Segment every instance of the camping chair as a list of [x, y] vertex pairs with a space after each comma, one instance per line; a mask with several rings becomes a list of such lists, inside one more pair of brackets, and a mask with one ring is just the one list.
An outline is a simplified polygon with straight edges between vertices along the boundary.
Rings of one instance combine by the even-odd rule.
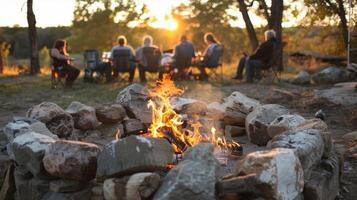
[[85, 71], [84, 77], [84, 81], [86, 81], [90, 82], [94, 81], [93, 75], [95, 72], [98, 79], [102, 79], [102, 74], [101, 74], [96, 71], [98, 67], [99, 63], [99, 53], [97, 50], [93, 49], [88, 49], [90, 50], [85, 50], [84, 55], [84, 73]]
[[118, 50], [114, 50], [112, 58], [113, 58], [113, 69], [114, 73], [113, 77], [116, 78], [118, 77], [120, 71], [121, 73], [125, 72], [129, 73], [130, 72], [130, 68], [133, 60], [131, 52], [129, 49], [116, 49]]
[[279, 83], [280, 82], [279, 73], [280, 73], [278, 69], [277, 68], [277, 64], [279, 57], [279, 55], [276, 50], [278, 46], [277, 44], [274, 48], [275, 49], [273, 55], [272, 59], [270, 59], [270, 62], [259, 70], [256, 71], [256, 76], [258, 79], [262, 79], [262, 78], [266, 79], [267, 78], [271, 78], [271, 82], [273, 83], [276, 79]]
[[[207, 59], [208, 66], [205, 67], [210, 71], [207, 73], [211, 74], [212, 77], [217, 79], [219, 76], [222, 81], [223, 79], [223, 68], [222, 59], [224, 51], [224, 47], [222, 44], [218, 44], [214, 47], [212, 55]], [[220, 72], [219, 70], [220, 67]]]
[[51, 88], [53, 89], [57, 88], [57, 85], [61, 85], [63, 88], [65, 84], [64, 85], [64, 80], [66, 76], [66, 75], [63, 71], [63, 67], [61, 66], [56, 67], [52, 65], [51, 68]]
[[144, 47], [143, 50], [143, 58], [146, 62], [144, 66], [143, 64], [144, 69], [143, 69], [145, 74], [145, 72], [155, 73], [159, 73], [159, 76], [162, 77], [163, 70], [160, 65], [161, 55], [161, 53], [159, 49], [154, 47]]

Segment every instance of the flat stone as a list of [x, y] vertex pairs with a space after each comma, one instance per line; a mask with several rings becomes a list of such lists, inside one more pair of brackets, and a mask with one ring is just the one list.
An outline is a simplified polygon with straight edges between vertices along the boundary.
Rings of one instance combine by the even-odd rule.
[[93, 107], [89, 106], [86, 105], [76, 101], [73, 101], [68, 107], [66, 110], [69, 114], [70, 113], [73, 118], [74, 122], [74, 127], [81, 130], [85, 130], [94, 129], [98, 127], [101, 123], [97, 120], [96, 113], [95, 109]]
[[74, 124], [72, 116], [66, 112], [60, 107], [57, 104], [49, 102], [44, 102], [40, 104], [35, 106], [28, 110], [27, 115], [27, 117], [38, 120], [46, 124], [46, 126], [50, 131], [52, 133], [56, 135], [61, 138], [70, 136], [73, 130], [74, 126]]
[[282, 115], [289, 114], [290, 112], [289, 110], [284, 107], [280, 105], [274, 104], [268, 104], [260, 106], [259, 106], [254, 109], [253, 112], [249, 113], [246, 119], [245, 124], [246, 129], [249, 140], [254, 144], [261, 145], [266, 145], [267, 143], [271, 138], [268, 133], [268, 127], [273, 120]]
[[315, 91], [314, 100], [318, 102], [320, 101], [324, 102], [325, 101], [336, 105], [340, 105], [348, 108], [352, 108], [356, 106], [357, 106], [357, 93], [355, 88], [357, 84], [357, 82], [347, 82], [345, 83], [335, 84], [334, 87], [328, 88], [329, 89], [317, 90]]
[[304, 178], [307, 182], [309, 180], [311, 173], [313, 169], [320, 161], [324, 152], [324, 143], [319, 130], [315, 129], [305, 129], [301, 130], [293, 130], [281, 135], [279, 135], [273, 138], [268, 145], [268, 148], [289, 148], [294, 150], [299, 158], [302, 167], [304, 171]]
[[328, 67], [312, 75], [312, 79], [315, 84], [329, 84], [334, 83], [343, 82], [347, 81], [351, 79], [351, 75], [347, 70], [335, 67]]
[[141, 85], [137, 84], [133, 84], [127, 87], [119, 93], [116, 99], [116, 103], [118, 103], [125, 107], [125, 108], [128, 112], [128, 115], [135, 118], [140, 120], [142, 123], [147, 124], [151, 124], [152, 120], [152, 110], [147, 107], [148, 103], [150, 99], [149, 92], [149, 90]]
[[253, 111], [256, 107], [260, 106], [260, 105], [259, 101], [256, 100], [248, 97], [241, 93], [237, 91], [235, 91], [229, 96], [224, 99], [224, 103], [223, 104], [224, 108], [230, 108], [233, 110], [239, 111], [245, 114], [248, 114]]
[[30, 132], [16, 137], [11, 145], [14, 154], [14, 158], [17, 164], [25, 166], [34, 176], [41, 175], [45, 173], [42, 160], [44, 156], [46, 150], [48, 149], [49, 145], [55, 142], [53, 138], [33, 132]]
[[246, 132], [245, 127], [236, 126], [232, 126], [228, 125], [226, 126], [225, 127], [225, 136], [232, 137], [236, 137], [241, 136], [246, 134]]
[[299, 159], [296, 156], [293, 150], [282, 148], [277, 148], [271, 150], [254, 152], [247, 155], [243, 160], [238, 163], [234, 174], [238, 175], [255, 174], [258, 182], [254, 190], [262, 199], [291, 200], [298, 199], [299, 195], [303, 190], [304, 185], [303, 172]]
[[84, 188], [85, 186], [86, 185], [82, 182], [71, 180], [60, 179], [58, 180], [54, 180], [50, 182], [49, 187], [52, 192], [57, 192], [61, 193], [74, 192], [78, 191]]
[[218, 162], [213, 155], [214, 148], [212, 144], [206, 143], [202, 143], [188, 149], [184, 154], [184, 158], [175, 168], [171, 169], [164, 179], [158, 191], [155, 193], [154, 200], [179, 200], [183, 199], [198, 200], [206, 199], [205, 200], [215, 199], [215, 193], [216, 173], [218, 166]]
[[51, 192], [51, 191], [45, 194], [41, 200], [73, 200], [71, 199], [80, 200], [87, 200], [91, 199], [92, 194], [91, 192], [91, 188], [89, 187], [87, 187], [82, 190], [76, 192], [64, 193]]
[[45, 155], [43, 159], [44, 166], [47, 172], [54, 176], [72, 180], [81, 181], [88, 181], [94, 178], [96, 174], [97, 156], [100, 151], [97, 145], [77, 141], [61, 140], [50, 145], [46, 151]]
[[305, 122], [305, 120], [302, 116], [295, 114], [291, 115], [282, 115], [278, 117], [273, 121], [269, 124], [268, 129], [268, 133], [271, 138], [272, 138], [277, 135], [279, 135], [286, 131], [294, 129]]
[[99, 153], [97, 161], [97, 178], [101, 179], [105, 178], [121, 176], [139, 172], [148, 172], [153, 171], [164, 168], [173, 161], [173, 151], [172, 147], [166, 139], [156, 138], [150, 138], [132, 135], [116, 141], [113, 141], [105, 146], [103, 150]]
[[126, 117], [126, 112], [124, 107], [119, 104], [114, 104], [112, 105], [105, 105], [97, 107], [96, 108], [96, 115], [99, 121], [103, 123], [108, 124], [120, 122]]
[[176, 111], [179, 113], [184, 113], [189, 115], [200, 114], [204, 114], [207, 110], [207, 104], [201, 101], [193, 99], [178, 97], [172, 97], [170, 100], [170, 102], [174, 109]]

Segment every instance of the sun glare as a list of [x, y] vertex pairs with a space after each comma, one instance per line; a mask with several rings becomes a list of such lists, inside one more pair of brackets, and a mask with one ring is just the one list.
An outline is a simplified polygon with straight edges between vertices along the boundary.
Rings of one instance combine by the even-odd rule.
[[155, 28], [160, 28], [167, 29], [171, 31], [172, 31], [176, 30], [177, 26], [178, 26], [176, 21], [175, 20], [171, 18], [172, 19], [159, 19], [151, 23], [150, 26], [154, 27]]

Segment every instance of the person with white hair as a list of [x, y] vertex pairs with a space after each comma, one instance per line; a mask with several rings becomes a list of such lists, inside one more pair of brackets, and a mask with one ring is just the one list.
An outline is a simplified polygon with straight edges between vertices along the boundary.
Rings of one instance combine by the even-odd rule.
[[233, 79], [243, 80], [243, 73], [244, 67], [246, 70], [246, 81], [248, 82], [252, 82], [255, 75], [255, 72], [262, 69], [269, 68], [275, 57], [276, 47], [278, 43], [276, 39], [276, 34], [274, 30], [267, 30], [265, 33], [265, 42], [261, 43], [251, 56], [247, 55], [249, 54], [244, 53], [239, 62], [236, 75]]
[[135, 54], [136, 59], [138, 62], [139, 74], [141, 83], [142, 82], [146, 82], [146, 71], [153, 72], [159, 72], [159, 78], [162, 78], [162, 70], [160, 64], [161, 57], [161, 53], [159, 49], [156, 45], [153, 45], [153, 38], [148, 35], [143, 37], [143, 45], [136, 50], [136, 56]]

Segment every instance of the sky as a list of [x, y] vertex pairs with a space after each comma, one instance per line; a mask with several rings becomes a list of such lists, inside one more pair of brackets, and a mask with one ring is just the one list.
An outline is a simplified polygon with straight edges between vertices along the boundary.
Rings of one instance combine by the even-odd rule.
[[[71, 25], [74, 10], [75, 0], [34, 0], [33, 8], [35, 13], [38, 27], [59, 26], [67, 26]], [[23, 26], [27, 27], [26, 10], [26, 0], [0, 0], [0, 26], [9, 26], [11, 27], [15, 25]], [[189, 0], [143, 0], [147, 5], [149, 9], [149, 15], [154, 16], [159, 20], [156, 23], [150, 24], [154, 27], [170, 26], [174, 26], [173, 22], [165, 21], [165, 16], [170, 14], [171, 8], [179, 4]], [[244, 23], [239, 14], [239, 20], [232, 23], [235, 26], [244, 27]], [[257, 17], [251, 14], [251, 18], [254, 24], [261, 25], [261, 20]], [[285, 23], [285, 26], [290, 26], [294, 24], [298, 19], [293, 18], [287, 23]]]

